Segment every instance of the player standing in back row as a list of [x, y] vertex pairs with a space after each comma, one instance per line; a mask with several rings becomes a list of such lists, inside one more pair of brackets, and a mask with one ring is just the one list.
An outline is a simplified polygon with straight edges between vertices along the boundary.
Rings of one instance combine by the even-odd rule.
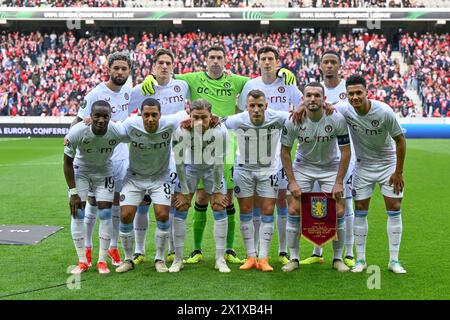
[[[264, 46], [257, 51], [257, 55], [261, 76], [247, 82], [239, 99], [239, 107], [242, 111], [246, 110], [247, 98], [247, 93], [254, 89], [261, 90], [265, 94], [268, 105], [268, 109], [283, 111], [287, 112], [291, 111], [300, 104], [302, 98], [302, 94], [295, 84], [290, 85], [286, 85], [281, 78], [277, 78], [277, 71], [279, 64], [279, 53], [274, 47], [268, 46]], [[288, 216], [288, 210], [286, 198], [287, 181], [280, 159], [280, 146], [278, 146], [276, 160], [278, 164], [278, 180], [277, 217], [276, 221], [278, 234], [278, 247], [279, 261], [284, 265], [289, 262], [289, 257], [287, 252], [286, 233], [286, 227]], [[255, 240], [255, 248], [258, 249], [259, 237], [259, 230], [261, 222], [261, 210], [257, 196], [254, 201], [253, 216], [253, 221], [255, 232], [254, 236]]]
[[[186, 81], [189, 85], [192, 100], [200, 99], [204, 99], [208, 101], [212, 104], [212, 114], [220, 117], [229, 116], [239, 112], [239, 110], [236, 106], [236, 98], [242, 91], [245, 84], [250, 78], [232, 74], [226, 74], [224, 69], [226, 62], [226, 53], [224, 48], [220, 46], [210, 46], [206, 52], [206, 72], [196, 72], [176, 75], [175, 78]], [[234, 242], [235, 218], [235, 211], [233, 197], [233, 182], [232, 173], [235, 151], [235, 139], [230, 134], [229, 156], [224, 167], [224, 174], [227, 191], [228, 205], [226, 209], [228, 220], [227, 247], [225, 258], [229, 263], [243, 263], [243, 260], [238, 258], [233, 248]], [[197, 263], [203, 259], [202, 250], [202, 242], [203, 234], [206, 223], [206, 215], [209, 199], [208, 194], [203, 190], [197, 190], [193, 224], [194, 232], [194, 250], [186, 261], [186, 263]], [[277, 76], [285, 79], [285, 84], [289, 85], [295, 83], [295, 74], [284, 68], [277, 70]], [[153, 94], [153, 77], [149, 76], [144, 82], [142, 88], [144, 94]], [[200, 183], [199, 188], [203, 189]]]

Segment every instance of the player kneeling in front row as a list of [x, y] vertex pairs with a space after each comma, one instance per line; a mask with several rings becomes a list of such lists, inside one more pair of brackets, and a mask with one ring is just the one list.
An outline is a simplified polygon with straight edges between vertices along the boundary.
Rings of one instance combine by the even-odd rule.
[[[286, 265], [282, 267], [283, 271], [288, 272], [298, 268], [299, 264], [299, 241], [298, 237], [300, 225], [300, 198], [302, 192], [311, 192], [315, 181], [317, 181], [322, 192], [332, 193], [336, 201], [337, 225], [338, 240], [333, 241], [334, 258], [333, 263], [333, 268], [341, 272], [345, 272], [350, 270], [342, 260], [345, 233], [344, 214], [343, 180], [348, 168], [351, 155], [350, 146], [350, 140], [346, 121], [342, 115], [336, 112], [327, 117], [324, 111], [323, 106], [325, 99], [323, 86], [315, 81], [305, 85], [303, 100], [306, 107], [306, 116], [302, 123], [296, 125], [290, 120], [286, 121], [281, 140], [282, 144], [282, 161], [289, 183], [289, 190], [291, 194], [289, 201], [289, 213], [287, 229], [287, 237], [291, 255], [291, 261]], [[294, 170], [292, 166], [291, 153], [292, 145], [297, 137], [299, 141], [297, 148]], [[338, 146], [341, 152], [341, 158], [339, 159]]]
[[134, 263], [132, 259], [134, 239], [133, 222], [138, 206], [147, 194], [152, 198], [157, 225], [155, 236], [156, 249], [155, 266], [157, 272], [169, 272], [164, 260], [164, 255], [169, 236], [170, 225], [169, 218], [169, 210], [171, 202], [171, 189], [169, 173], [169, 163], [172, 134], [178, 127], [181, 120], [187, 116], [186, 112], [182, 111], [172, 115], [162, 116], [160, 103], [156, 99], [148, 98], [141, 104], [141, 117], [132, 117], [123, 122], [130, 144], [130, 152], [129, 167], [120, 198], [121, 210], [120, 236], [125, 254], [125, 260], [115, 271], [120, 273], [128, 271], [134, 268]]
[[193, 100], [190, 109], [190, 121], [185, 128], [179, 128], [173, 136], [173, 150], [175, 155], [176, 167], [181, 190], [176, 190], [177, 194], [175, 201], [176, 208], [173, 224], [175, 256], [172, 266], [168, 268], [170, 272], [179, 272], [183, 267], [183, 251], [186, 233], [186, 219], [191, 202], [199, 180], [202, 179], [205, 192], [209, 194], [214, 217], [214, 236], [216, 244], [216, 257], [215, 268], [221, 272], [230, 272], [224, 257], [228, 224], [225, 210], [227, 203], [223, 172], [226, 153], [227, 129], [222, 125], [212, 128], [210, 124], [212, 115], [211, 111], [212, 105], [204, 99]]
[[73, 126], [65, 138], [64, 161], [64, 172], [70, 195], [70, 206], [72, 218], [71, 225], [72, 238], [79, 258], [78, 266], [72, 270], [73, 275], [86, 271], [89, 267], [85, 250], [85, 227], [84, 222], [85, 208], [89, 189], [94, 193], [98, 205], [100, 221], [99, 236], [99, 258], [97, 266], [99, 273], [105, 274], [110, 272], [107, 266], [106, 260], [111, 239], [112, 229], [112, 214], [111, 210], [114, 194], [113, 166], [111, 160], [115, 148], [122, 142], [126, 140], [126, 134], [121, 125], [110, 122], [111, 114], [111, 107], [108, 102], [100, 100], [93, 103], [90, 116], [93, 122], [89, 125], [81, 122]]

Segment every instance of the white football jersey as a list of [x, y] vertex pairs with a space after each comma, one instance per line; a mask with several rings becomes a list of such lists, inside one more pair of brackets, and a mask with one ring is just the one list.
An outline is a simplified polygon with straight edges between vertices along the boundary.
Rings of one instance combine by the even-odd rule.
[[101, 136], [95, 135], [92, 131], [91, 125], [86, 125], [82, 121], [71, 128], [65, 138], [66, 142], [64, 153], [68, 156], [75, 159], [74, 161], [74, 165], [79, 167], [80, 171], [85, 171], [91, 173], [108, 173], [108, 175], [112, 175], [112, 164], [111, 159], [114, 151], [121, 142], [127, 141], [127, 136], [123, 127], [118, 123], [109, 122], [108, 129], [105, 135]]
[[[181, 128], [177, 129], [173, 136], [173, 150], [177, 158], [175, 160], [177, 164], [177, 172], [181, 187], [182, 193], [188, 193], [188, 187], [186, 175], [186, 167], [189, 167], [191, 174], [198, 172], [197, 179], [206, 172], [212, 172], [213, 186], [220, 186], [223, 179], [223, 169], [227, 152], [227, 145], [228, 133], [227, 128], [223, 125], [218, 125], [217, 127], [208, 129], [204, 134], [200, 134], [193, 130], [188, 130]], [[184, 170], [180, 170], [178, 163], [185, 164]]]
[[278, 170], [280, 159], [276, 157], [278, 145], [280, 140], [281, 131], [285, 121], [289, 116], [288, 112], [267, 109], [265, 112], [265, 119], [263, 124], [259, 126], [255, 126], [250, 120], [249, 113], [246, 111], [238, 114], [223, 118], [222, 121], [228, 129], [236, 130], [238, 148], [236, 158], [235, 170], [242, 169], [254, 171], [265, 171], [269, 172]]
[[141, 91], [142, 84], [136, 86], [132, 89], [130, 104], [130, 113], [140, 108], [145, 99], [153, 98], [159, 101], [161, 105], [161, 115], [167, 115], [174, 114], [180, 111], [184, 111], [186, 101], [190, 96], [189, 86], [185, 81], [172, 79], [165, 85], [156, 85], [154, 88], [156, 92], [152, 95], [143, 95]]
[[248, 93], [252, 90], [258, 89], [265, 93], [268, 108], [281, 111], [290, 111], [297, 107], [300, 103], [302, 98], [302, 94], [296, 85], [285, 85], [283, 79], [277, 78], [272, 84], [266, 84], [262, 81], [262, 77], [258, 77], [247, 82], [244, 87], [239, 97], [238, 107], [242, 110], [246, 110], [246, 102]]
[[130, 141], [129, 171], [146, 177], [151, 176], [163, 175], [169, 172], [169, 160], [171, 148], [171, 141], [173, 132], [178, 128], [180, 123], [188, 115], [184, 110], [173, 115], [161, 116], [158, 129], [153, 133], [147, 132], [144, 126], [142, 117], [131, 117], [122, 123], [127, 133]]
[[337, 105], [337, 109], [345, 118], [349, 126], [349, 130], [354, 146], [357, 161], [365, 161], [377, 163], [391, 163], [396, 162], [396, 151], [394, 142], [392, 138], [397, 136], [403, 133], [401, 128], [391, 107], [384, 103], [376, 100], [370, 100], [371, 107], [368, 113], [364, 116], [358, 115], [354, 108], [348, 103], [341, 103]]
[[[102, 82], [87, 94], [79, 108], [77, 116], [83, 119], [90, 116], [92, 108], [92, 104], [97, 101], [102, 100], [106, 101], [110, 104], [112, 109], [111, 120], [115, 122], [120, 122], [126, 120], [129, 114], [129, 106], [132, 87], [127, 83], [121, 87], [120, 91], [116, 92], [108, 88], [105, 82]], [[122, 144], [115, 149], [115, 151], [112, 160], [123, 160], [128, 158], [128, 148], [126, 144]]]
[[338, 85], [339, 86], [333, 87], [335, 88], [330, 88], [326, 86], [324, 81], [321, 82], [325, 89], [326, 102], [328, 102], [331, 104], [336, 104], [340, 102], [348, 102], [346, 88], [346, 81], [342, 79]]
[[294, 167], [298, 169], [306, 166], [321, 167], [327, 167], [339, 164], [340, 154], [338, 146], [350, 144], [347, 124], [344, 117], [340, 114], [336, 112], [329, 116], [324, 115], [318, 122], [311, 121], [308, 117], [300, 124], [294, 124], [291, 120], [287, 120], [283, 129], [281, 140], [282, 144], [289, 147], [293, 146], [295, 139], [298, 139], [299, 142], [297, 146], [296, 157]]

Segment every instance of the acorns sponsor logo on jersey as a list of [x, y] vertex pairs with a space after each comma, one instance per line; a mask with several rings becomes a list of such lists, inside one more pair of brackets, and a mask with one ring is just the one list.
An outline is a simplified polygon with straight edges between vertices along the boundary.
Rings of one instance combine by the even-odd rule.
[[279, 87], [278, 88], [278, 92], [282, 94], [285, 93], [285, 88], [281, 86]]
[[333, 129], [331, 125], [327, 125], [326, 127], [325, 125], [325, 131], [328, 133], [330, 133]]
[[347, 94], [344, 92], [343, 92], [339, 94], [339, 98], [342, 100], [345, 100], [347, 98]]
[[124, 96], [125, 100], [129, 100], [129, 94], [128, 93], [124, 93]]
[[379, 126], [379, 121], [377, 120], [373, 120], [371, 123], [374, 128], [375, 128]]
[[177, 93], [181, 92], [181, 87], [177, 85], [174, 86], [174, 91]]
[[161, 136], [162, 136], [163, 139], [168, 139], [169, 137], [169, 133], [167, 132], [163, 132]]
[[225, 82], [224, 84], [224, 88], [226, 89], [230, 89], [231, 88], [231, 84], [229, 82]]
[[117, 144], [117, 141], [113, 139], [111, 140], [109, 140], [109, 145], [112, 146]]

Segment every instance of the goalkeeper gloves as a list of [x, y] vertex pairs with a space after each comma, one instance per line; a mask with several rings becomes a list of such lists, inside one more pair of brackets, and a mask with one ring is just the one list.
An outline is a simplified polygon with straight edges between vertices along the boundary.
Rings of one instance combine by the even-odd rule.
[[155, 89], [154, 88], [157, 84], [156, 80], [153, 75], [148, 75], [143, 82], [141, 87], [141, 91], [143, 95], [151, 95], [155, 93]]
[[285, 85], [291, 85], [296, 84], [296, 77], [294, 73], [293, 73], [289, 70], [285, 68], [281, 68], [277, 70], [277, 77], [282, 78], [284, 77], [284, 81]]

